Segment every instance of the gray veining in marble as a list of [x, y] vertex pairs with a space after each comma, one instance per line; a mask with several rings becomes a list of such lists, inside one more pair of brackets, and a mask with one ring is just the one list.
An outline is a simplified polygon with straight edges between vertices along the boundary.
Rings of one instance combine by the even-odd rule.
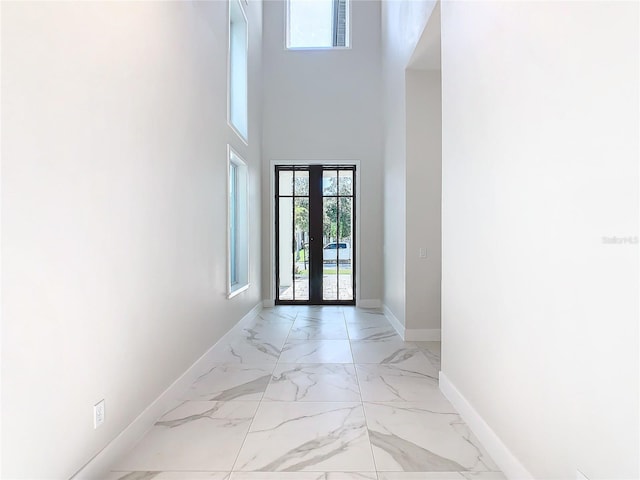
[[466, 469], [454, 461], [436, 454], [422, 447], [391, 433], [382, 433], [370, 430], [369, 433], [371, 444], [387, 452], [404, 471], [421, 471], [454, 472]]
[[380, 364], [394, 364], [401, 365], [412, 368], [417, 368], [429, 364], [429, 361], [419, 348], [410, 342], [404, 342], [398, 337], [377, 341], [372, 341], [352, 340], [351, 345], [354, 361], [357, 364], [371, 363]]
[[324, 323], [329, 323], [337, 321], [340, 322], [344, 322], [345, 318], [343, 312], [340, 310], [336, 310], [326, 307], [318, 309], [314, 308], [302, 309], [298, 312], [297, 320], [303, 319], [308, 320], [314, 320], [312, 319], [320, 320]]
[[347, 326], [350, 340], [359, 340], [378, 341], [393, 338], [400, 339], [396, 331], [388, 323], [385, 325], [354, 323], [348, 323]]
[[384, 312], [378, 309], [372, 309], [352, 308], [350, 309], [344, 309], [343, 313], [347, 323], [385, 324], [389, 324]]
[[225, 472], [211, 472], [179, 471], [168, 472], [156, 471], [142, 472], [111, 472], [104, 480], [231, 480], [231, 473]]
[[106, 480], [116, 479], [119, 480], [148, 480], [157, 479], [157, 478], [161, 472], [150, 471], [148, 472], [113, 472]]
[[281, 402], [262, 402], [238, 458], [234, 471], [370, 471], [375, 469], [366, 431], [364, 413], [359, 403]]
[[438, 387], [440, 360], [440, 342], [403, 342], [380, 310], [349, 307], [306, 306], [296, 305], [264, 309], [255, 318], [244, 321], [214, 346], [202, 361], [201, 374], [185, 391], [175, 393], [174, 408], [161, 417], [141, 441], [116, 464], [107, 480], [506, 480]]
[[285, 345], [282, 350], [279, 361], [281, 363], [353, 363], [350, 345], [348, 340], [314, 340], [310, 341], [302, 340], [290, 340]]
[[185, 393], [183, 399], [220, 401], [241, 400], [260, 400], [270, 380], [274, 365], [260, 365], [238, 364], [217, 364], [212, 366], [209, 371], [198, 377]]
[[360, 392], [354, 366], [349, 364], [278, 364], [275, 369], [270, 383], [265, 392], [264, 401], [360, 401]]
[[505, 476], [500, 472], [471, 472], [466, 471], [462, 472], [378, 472], [378, 480], [507, 480]]
[[377, 480], [377, 474], [374, 472], [236, 472], [231, 475], [231, 480]]
[[423, 401], [427, 396], [434, 395], [444, 399], [438, 387], [438, 372], [429, 362], [425, 362], [417, 368], [411, 368], [400, 365], [390, 364], [360, 364], [356, 365], [360, 388], [363, 400], [380, 402], [397, 401]]
[[277, 308], [265, 308], [255, 317], [254, 322], [260, 322], [279, 323], [288, 322], [293, 323], [298, 313], [298, 308], [294, 306], [281, 306]]
[[448, 471], [452, 472], [469, 471], [493, 471], [498, 470], [461, 418], [456, 413], [444, 413], [432, 410], [430, 405], [418, 402], [392, 403], [373, 403], [365, 402], [365, 408], [369, 433], [373, 447], [378, 471]]
[[276, 344], [282, 344], [289, 334], [291, 327], [291, 323], [279, 323], [258, 323], [246, 326], [240, 331], [240, 335], [248, 342], [254, 342], [254, 341], [271, 343]]
[[298, 318], [295, 322], [289, 334], [288, 340], [293, 340], [297, 339], [304, 340], [345, 340], [349, 338], [344, 320], [338, 321], [324, 322], [320, 320], [305, 318]]
[[414, 342], [416, 345], [432, 363], [439, 371], [441, 367], [441, 346], [440, 342], [428, 341], [423, 342]]
[[228, 472], [232, 470], [233, 461], [242, 444], [258, 406], [258, 402], [230, 402], [186, 401], [160, 418], [139, 444], [117, 466], [114, 470], [125, 471], [195, 471]]
[[222, 343], [214, 347], [210, 354], [210, 360], [215, 362], [224, 363], [270, 364], [276, 364], [281, 351], [282, 342], [277, 342], [263, 341], [251, 338], [240, 338], [226, 343]]

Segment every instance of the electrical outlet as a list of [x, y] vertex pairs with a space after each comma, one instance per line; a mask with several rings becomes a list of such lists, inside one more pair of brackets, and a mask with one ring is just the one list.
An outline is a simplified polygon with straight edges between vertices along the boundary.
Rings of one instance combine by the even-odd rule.
[[103, 399], [98, 403], [94, 405], [94, 429], [96, 429], [104, 423], [105, 419], [105, 400]]
[[427, 256], [427, 251], [426, 247], [420, 247], [419, 250], [419, 258], [426, 258]]

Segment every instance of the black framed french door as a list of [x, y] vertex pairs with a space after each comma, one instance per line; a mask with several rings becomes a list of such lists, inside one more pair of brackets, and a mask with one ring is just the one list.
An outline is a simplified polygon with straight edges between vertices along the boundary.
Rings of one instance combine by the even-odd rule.
[[356, 223], [355, 209], [356, 201], [356, 166], [334, 165], [277, 165], [275, 169], [275, 214], [276, 304], [306, 304], [315, 305], [342, 304], [355, 305], [355, 269]]

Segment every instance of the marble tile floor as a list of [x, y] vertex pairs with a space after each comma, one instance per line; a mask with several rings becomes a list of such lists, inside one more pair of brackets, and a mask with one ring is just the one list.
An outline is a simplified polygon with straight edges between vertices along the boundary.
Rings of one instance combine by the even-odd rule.
[[351, 307], [311, 307], [283, 306], [263, 310], [249, 325], [237, 330], [214, 347], [207, 370], [176, 400], [177, 407], [165, 413], [135, 448], [115, 465], [106, 480], [499, 480], [505, 478], [455, 410], [439, 391], [440, 342], [404, 342], [396, 333], [382, 312]]

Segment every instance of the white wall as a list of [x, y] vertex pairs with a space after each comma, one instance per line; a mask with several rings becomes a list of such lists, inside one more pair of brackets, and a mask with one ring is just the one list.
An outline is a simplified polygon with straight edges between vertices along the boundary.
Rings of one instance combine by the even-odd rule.
[[[426, 98], [435, 94], [435, 83], [420, 85], [417, 74], [411, 80], [407, 75], [407, 69], [414, 60], [413, 55], [436, 5], [436, 1], [383, 1], [382, 7], [383, 64], [385, 105], [384, 116], [384, 209], [385, 213], [384, 236], [384, 304], [403, 326], [409, 329], [439, 329], [439, 288], [440, 250], [439, 233], [440, 229], [439, 180], [430, 176], [440, 169], [439, 146], [434, 144], [438, 136], [436, 100]], [[427, 247], [428, 260], [418, 260], [418, 247]], [[416, 87], [411, 91], [407, 91], [407, 84]], [[408, 149], [409, 142], [413, 142], [413, 149]]]
[[[406, 69], [406, 219], [405, 316], [406, 338], [410, 339], [412, 335], [431, 334], [431, 339], [438, 339], [441, 315], [440, 303], [441, 293], [441, 136], [441, 76], [439, 70], [420, 70]], [[426, 257], [419, 257], [419, 249], [424, 249]]]
[[571, 479], [579, 468], [591, 480], [638, 478], [638, 244], [603, 244], [604, 236], [638, 236], [639, 23], [637, 2], [447, 2], [442, 4], [443, 164], [443, 372], [536, 479]]
[[[226, 297], [226, 143], [231, 145], [249, 163], [251, 225], [260, 224], [260, 104], [261, 2], [250, 2], [250, 115], [249, 148], [239, 142], [226, 123], [227, 3], [219, 2], [2, 2], [2, 374], [3, 478], [68, 478], [107, 444], [261, 298], [259, 237], [254, 229], [251, 244], [251, 289], [228, 301]], [[92, 405], [104, 397], [106, 401], [106, 424], [94, 431]]]
[[356, 286], [358, 299], [374, 300], [382, 298], [383, 285], [382, 256], [382, 229], [383, 221], [381, 132], [382, 120], [380, 53], [380, 5], [378, 1], [352, 0], [351, 49], [341, 49], [294, 51], [285, 49], [284, 29], [285, 7], [284, 1], [276, 0], [264, 3], [264, 38], [263, 185], [263, 270], [264, 298], [274, 299], [274, 282], [271, 262], [273, 246], [268, 237], [273, 219], [271, 210], [270, 162], [275, 160], [304, 161], [360, 160], [360, 226], [359, 255], [360, 283]]

